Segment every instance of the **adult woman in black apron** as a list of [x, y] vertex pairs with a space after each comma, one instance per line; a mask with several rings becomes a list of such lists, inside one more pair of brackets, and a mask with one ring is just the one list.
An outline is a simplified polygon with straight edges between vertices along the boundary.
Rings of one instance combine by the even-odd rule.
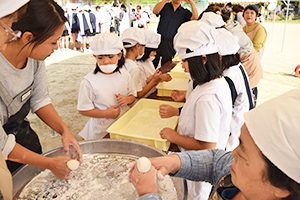
[[0, 144], [4, 157], [9, 160], [7, 164], [12, 173], [22, 165], [20, 163], [28, 164], [43, 168], [50, 169], [58, 178], [67, 179], [70, 171], [65, 163], [71, 158], [65, 157], [61, 157], [49, 158], [39, 155], [42, 151], [40, 143], [37, 134], [32, 130], [26, 117], [30, 110], [38, 115], [38, 117], [54, 130], [62, 135], [62, 141], [64, 145], [64, 152], [67, 153], [70, 149], [71, 157], [75, 151], [78, 160], [81, 161], [82, 157], [80, 148], [78, 143], [67, 127], [60, 118], [52, 105], [47, 92], [47, 84], [45, 66], [43, 61], [58, 48], [57, 41], [60, 37], [63, 30], [66, 19], [63, 11], [53, 0], [33, 0], [28, 3], [28, 8], [25, 14], [18, 22], [12, 25], [14, 30], [19, 30], [23, 33], [19, 39], [8, 44], [6, 50], [0, 54], [0, 104], [1, 110], [0, 117], [1, 121], [0, 134]]

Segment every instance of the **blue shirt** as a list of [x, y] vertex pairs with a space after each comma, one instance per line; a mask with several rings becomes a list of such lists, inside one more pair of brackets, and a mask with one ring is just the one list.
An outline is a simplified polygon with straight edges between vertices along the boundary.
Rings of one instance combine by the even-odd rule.
[[160, 20], [158, 25], [157, 32], [161, 35], [163, 39], [173, 39], [176, 34], [178, 29], [182, 23], [189, 21], [192, 16], [192, 14], [188, 9], [184, 9], [181, 5], [177, 8], [175, 12], [174, 13], [174, 8], [172, 4], [169, 2], [168, 4], [167, 2], [158, 15], [160, 15]]
[[[210, 150], [194, 151], [188, 151], [176, 154], [180, 157], [181, 163], [181, 167], [179, 171], [174, 175], [177, 177], [181, 177], [189, 180], [196, 181], [206, 181], [210, 183], [215, 186], [220, 185], [219, 181], [222, 180], [230, 174], [231, 163], [233, 159], [231, 155], [231, 152], [227, 152], [223, 150], [215, 149]], [[239, 190], [233, 186], [228, 190], [224, 191], [222, 195], [219, 195], [224, 199], [228, 199], [228, 196], [234, 196]], [[150, 193], [140, 197], [139, 200], [161, 200], [160, 195], [155, 193]]]

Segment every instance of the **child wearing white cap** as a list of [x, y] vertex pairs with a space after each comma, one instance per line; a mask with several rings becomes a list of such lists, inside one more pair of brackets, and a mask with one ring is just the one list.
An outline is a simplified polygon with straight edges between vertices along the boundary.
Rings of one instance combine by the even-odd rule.
[[[230, 123], [232, 116], [232, 103], [230, 90], [226, 81], [222, 75], [223, 71], [220, 65], [220, 61], [217, 46], [218, 33], [213, 27], [202, 22], [196, 21], [191, 21], [181, 25], [174, 39], [174, 47], [182, 61], [182, 65], [185, 71], [190, 73], [194, 88], [188, 96], [180, 114], [177, 132], [169, 128], [164, 128], [160, 133], [161, 137], [170, 141], [178, 145], [181, 151], [191, 150], [212, 149], [216, 148], [225, 149], [227, 144], [230, 132]], [[188, 181], [189, 199], [207, 199], [211, 188], [210, 184], [202, 182], [199, 183]]]
[[[156, 78], [160, 78], [160, 81], [170, 81], [172, 78], [169, 74], [165, 73], [163, 74], [159, 73], [158, 74], [159, 70], [155, 70], [155, 68], [152, 61], [155, 59], [156, 51], [160, 42], [161, 37], [160, 34], [158, 34], [152, 31], [148, 30], [144, 30], [147, 39], [145, 47], [145, 52], [142, 58], [137, 60], [137, 62], [136, 62], [140, 69], [141, 80], [143, 89], [145, 91], [149, 88], [151, 89], [142, 97], [147, 97], [152, 93], [156, 91], [155, 84], [152, 83], [156, 83]], [[158, 75], [161, 74], [160, 76]]]
[[130, 73], [134, 81], [137, 93], [137, 97], [140, 98], [142, 97], [147, 93], [155, 86], [160, 82], [160, 78], [161, 72], [156, 73], [152, 78], [151, 80], [147, 85], [143, 86], [142, 81], [141, 68], [137, 65], [136, 61], [137, 59], [141, 59], [143, 57], [145, 50], [146, 41], [147, 41], [146, 35], [144, 30], [138, 28], [130, 27], [124, 31], [121, 37], [122, 39], [123, 45], [126, 50], [126, 57], [124, 66], [126, 70]]
[[238, 139], [240, 135], [240, 131], [242, 126], [244, 122], [243, 114], [249, 110], [254, 108], [254, 104], [251, 90], [250, 85], [247, 74], [243, 66], [240, 62], [238, 53], [239, 47], [238, 41], [238, 37], [233, 35], [229, 31], [224, 28], [219, 28], [221, 29], [217, 29], [219, 36], [217, 43], [219, 55], [222, 56], [221, 61], [223, 70], [223, 74], [227, 80], [231, 90], [232, 96], [233, 108], [231, 124], [230, 133], [231, 133], [226, 148], [227, 151], [231, 151], [237, 147], [239, 143]]
[[78, 104], [77, 108], [80, 114], [91, 117], [83, 129], [79, 134], [82, 137], [86, 140], [97, 139], [101, 139], [104, 137], [108, 137], [106, 130], [112, 123], [129, 109], [128, 105], [133, 103], [135, 101], [136, 91], [133, 81], [130, 75], [126, 70], [122, 68], [124, 64], [124, 58], [122, 52], [123, 47], [121, 39], [117, 35], [108, 33], [103, 33], [95, 36], [92, 42], [91, 47], [97, 62], [95, 70], [86, 75], [82, 80], [80, 86], [78, 98]]

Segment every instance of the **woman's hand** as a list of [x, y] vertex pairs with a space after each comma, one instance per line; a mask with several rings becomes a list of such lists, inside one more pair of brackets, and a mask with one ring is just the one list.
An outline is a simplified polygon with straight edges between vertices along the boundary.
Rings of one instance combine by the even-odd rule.
[[167, 118], [175, 116], [179, 116], [179, 109], [171, 106], [169, 105], [163, 104], [159, 106], [159, 114], [161, 118]]
[[172, 99], [177, 102], [184, 102], [186, 95], [185, 93], [179, 90], [173, 90], [171, 94]]
[[157, 172], [153, 166], [151, 166], [151, 168], [148, 172], [144, 173], [139, 172], [139, 171], [137, 168], [136, 162], [132, 163], [134, 164], [133, 168], [131, 169], [129, 174], [129, 178], [131, 182], [135, 187], [139, 196], [142, 196], [149, 193], [158, 193], [157, 178]]
[[153, 158], [149, 158], [152, 164], [155, 168], [157, 170], [164, 176], [170, 173], [172, 174], [176, 174], [179, 170], [181, 166], [181, 161], [178, 155], [174, 154], [173, 155], [167, 156], [157, 157]]
[[165, 139], [173, 143], [176, 143], [173, 141], [177, 140], [175, 139], [178, 134], [176, 131], [170, 128], [163, 128], [160, 133], [161, 138], [164, 139]]
[[61, 179], [69, 179], [69, 174], [71, 171], [67, 166], [67, 162], [71, 159], [67, 157], [60, 156], [60, 157], [49, 158], [50, 160], [49, 164], [48, 165], [48, 169], [57, 177]]
[[65, 156], [69, 151], [71, 159], [75, 158], [75, 154], [76, 155], [76, 159], [81, 163], [82, 163], [82, 152], [78, 142], [69, 130], [62, 134], [62, 140], [64, 147], [64, 152]]
[[107, 118], [109, 118], [116, 119], [119, 115], [120, 114], [120, 110], [119, 106], [115, 105], [116, 106], [112, 106], [107, 109], [108, 114], [107, 112]]

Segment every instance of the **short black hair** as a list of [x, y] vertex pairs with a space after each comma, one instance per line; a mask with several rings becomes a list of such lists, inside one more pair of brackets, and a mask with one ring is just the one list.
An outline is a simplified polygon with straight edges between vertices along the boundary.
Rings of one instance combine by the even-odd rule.
[[222, 60], [221, 64], [224, 71], [225, 70], [231, 67], [239, 64], [240, 60], [237, 58], [239, 58], [236, 54], [232, 54], [230, 55], [222, 56]]
[[[120, 70], [123, 66], [125, 64], [125, 60], [123, 50], [121, 51], [122, 53], [120, 60], [119, 58], [117, 65], [118, 65], [117, 68], [112, 72], [120, 72]], [[98, 73], [96, 72], [101, 72], [100, 68], [96, 62], [96, 68], [94, 70], [94, 74]], [[107, 55], [105, 56], [109, 56], [111, 55]]]
[[189, 65], [189, 70], [192, 78], [195, 84], [198, 85], [208, 82], [214, 79], [222, 76], [223, 72], [222, 68], [220, 65], [220, 61], [219, 54], [217, 53], [212, 53], [214, 54], [210, 54], [206, 55], [207, 59], [207, 61], [205, 65], [203, 64], [203, 60], [202, 56], [197, 56], [189, 58], [186, 59]]
[[273, 164], [267, 157], [263, 155], [264, 158], [267, 164], [267, 171], [264, 175], [264, 176], [273, 186], [286, 190], [290, 192], [290, 195], [285, 198], [282, 199], [285, 200], [294, 200], [299, 199], [300, 193], [300, 184], [295, 181], [289, 177]]
[[142, 58], [137, 60], [138, 61], [144, 61], [149, 58], [149, 56], [152, 51], [156, 51], [157, 49], [145, 47], [145, 49], [144, 54]]

